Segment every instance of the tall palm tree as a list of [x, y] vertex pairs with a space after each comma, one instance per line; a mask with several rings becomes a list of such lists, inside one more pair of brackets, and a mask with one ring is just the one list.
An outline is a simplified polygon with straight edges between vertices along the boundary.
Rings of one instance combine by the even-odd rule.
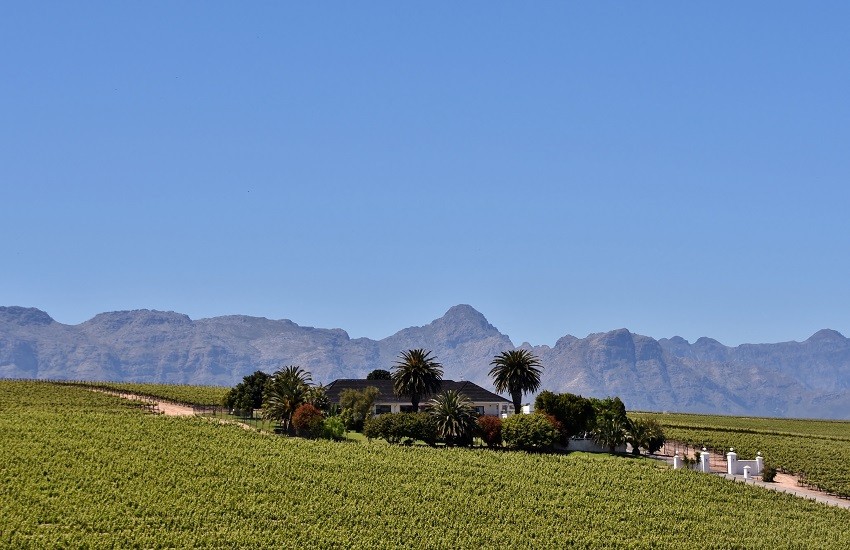
[[439, 390], [443, 372], [442, 365], [436, 361], [436, 357], [431, 357], [431, 352], [420, 348], [402, 352], [392, 368], [393, 372], [391, 376], [394, 392], [399, 396], [409, 396], [414, 412], [418, 411], [421, 398]]
[[521, 401], [523, 393], [531, 393], [540, 388], [540, 378], [542, 367], [538, 358], [529, 351], [524, 349], [504, 351], [495, 357], [491, 363], [492, 367], [489, 374], [493, 378], [495, 389], [499, 392], [506, 392], [510, 394], [517, 414], [521, 413]]
[[477, 420], [473, 403], [468, 397], [455, 390], [448, 390], [439, 394], [429, 401], [427, 411], [435, 420], [438, 433], [445, 441], [447, 445], [462, 445], [471, 443]]
[[298, 366], [288, 366], [275, 372], [265, 386], [263, 414], [265, 418], [279, 421], [287, 433], [293, 434], [291, 422], [292, 416], [298, 406], [304, 403], [308, 393], [312, 379], [311, 374]]

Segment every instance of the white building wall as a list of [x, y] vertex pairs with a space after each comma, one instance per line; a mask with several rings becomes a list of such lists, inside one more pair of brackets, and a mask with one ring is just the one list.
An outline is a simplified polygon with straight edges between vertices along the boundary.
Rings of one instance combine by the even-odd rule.
[[[487, 415], [500, 416], [503, 410], [503, 407], [509, 407], [512, 411], [512, 407], [499, 402], [475, 402], [472, 404], [476, 407], [481, 407], [483, 410], [483, 414]], [[407, 403], [376, 402], [373, 409], [373, 413], [381, 406], [389, 406], [392, 413], [396, 413], [401, 412], [401, 407], [410, 405]], [[420, 410], [422, 410], [427, 401], [420, 402]]]

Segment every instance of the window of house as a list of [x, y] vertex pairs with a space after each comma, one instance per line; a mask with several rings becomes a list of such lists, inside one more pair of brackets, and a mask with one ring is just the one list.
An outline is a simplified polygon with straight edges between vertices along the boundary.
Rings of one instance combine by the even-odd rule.
[[482, 406], [474, 406], [476, 414], [480, 416], [485, 414], [485, 408]]
[[375, 415], [391, 413], [392, 409], [391, 405], [376, 405], [375, 408]]
[[400, 411], [403, 412], [414, 412], [413, 406], [411, 405], [403, 405], [401, 406], [400, 407]]

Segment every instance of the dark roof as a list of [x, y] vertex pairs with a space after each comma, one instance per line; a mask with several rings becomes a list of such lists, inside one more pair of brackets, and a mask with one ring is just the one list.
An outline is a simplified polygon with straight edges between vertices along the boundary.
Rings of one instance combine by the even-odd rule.
[[[362, 390], [369, 386], [376, 387], [379, 391], [378, 401], [385, 403], [397, 403], [404, 404], [409, 403], [409, 398], [405, 396], [401, 397], [396, 396], [393, 390], [393, 384], [391, 380], [340, 379], [339, 379], [332, 382], [326, 386], [327, 395], [331, 403], [339, 403], [339, 396], [342, 391], [347, 389]], [[465, 381], [442, 380], [438, 393], [447, 390], [455, 390], [463, 394], [474, 402], [499, 402], [510, 403], [510, 401], [471, 382]], [[430, 400], [430, 396], [423, 396], [422, 401]]]

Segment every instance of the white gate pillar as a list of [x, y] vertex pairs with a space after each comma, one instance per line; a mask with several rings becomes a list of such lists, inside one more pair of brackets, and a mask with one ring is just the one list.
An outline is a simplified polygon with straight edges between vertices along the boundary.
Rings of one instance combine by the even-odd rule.
[[757, 452], [756, 461], [756, 470], [755, 475], [760, 475], [763, 473], [764, 467], [764, 458], [760, 452]]
[[701, 468], [702, 473], [710, 473], [710, 455], [705, 447], [703, 447], [702, 452], [700, 456]]
[[682, 459], [679, 455], [678, 452], [676, 452], [673, 459], [673, 466], [674, 470], [677, 470], [682, 468], [683, 462], [682, 464]]
[[734, 451], [734, 448], [730, 448], [730, 452], [727, 455], [727, 473], [730, 475], [735, 475], [737, 472], [737, 455]]

